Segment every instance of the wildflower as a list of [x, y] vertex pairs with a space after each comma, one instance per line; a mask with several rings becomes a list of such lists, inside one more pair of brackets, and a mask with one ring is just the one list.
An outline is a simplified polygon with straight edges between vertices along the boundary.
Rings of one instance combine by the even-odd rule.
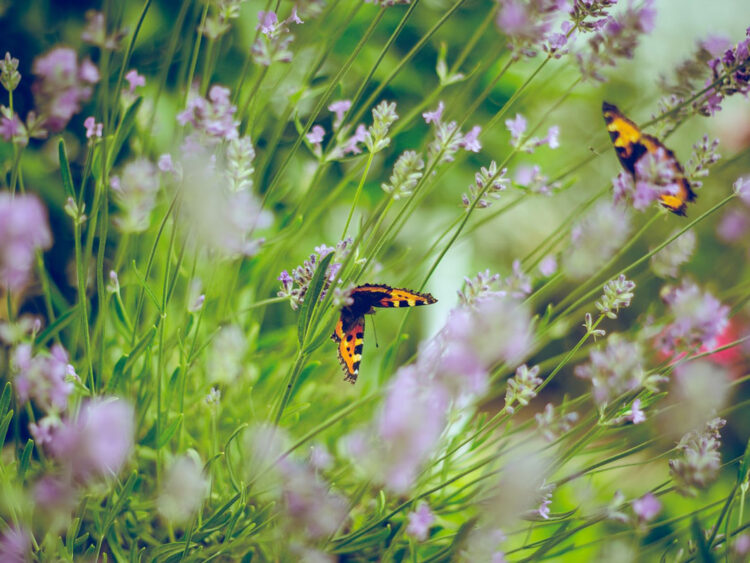
[[227, 32], [231, 27], [231, 22], [239, 17], [241, 5], [245, 0], [220, 0], [222, 1], [212, 3], [216, 6], [216, 11], [209, 14], [204, 23], [199, 29], [200, 32], [210, 39], [216, 40]]
[[649, 522], [655, 518], [661, 510], [662, 506], [660, 501], [651, 493], [648, 493], [640, 498], [633, 501], [632, 504], [633, 511], [641, 523]]
[[214, 84], [209, 91], [208, 99], [193, 94], [189, 99], [186, 109], [177, 116], [178, 122], [182, 125], [191, 124], [195, 130], [196, 137], [191, 135], [186, 140], [185, 148], [197, 143], [211, 146], [225, 140], [230, 141], [239, 137], [238, 127], [240, 122], [235, 119], [236, 107], [230, 103], [230, 90]]
[[665, 328], [659, 339], [659, 346], [669, 355], [679, 351], [696, 349], [703, 345], [712, 348], [715, 340], [722, 332], [728, 323], [729, 308], [725, 306], [708, 291], [703, 291], [695, 284], [685, 281], [681, 286], [672, 289], [665, 297], [670, 313], [674, 320]]
[[731, 392], [729, 375], [726, 369], [714, 362], [704, 358], [704, 360], [688, 362], [675, 367], [673, 382], [668, 394], [672, 406], [663, 419], [664, 431], [674, 437], [678, 437], [687, 432], [700, 428], [727, 404]]
[[591, 314], [587, 312], [584, 316], [584, 323], [583, 325], [586, 330], [586, 334], [593, 337], [595, 341], [597, 337], [602, 337], [606, 335], [606, 331], [601, 329], [597, 329], [598, 323], [595, 323]]
[[750, 228], [750, 217], [745, 211], [737, 209], [729, 209], [723, 216], [717, 228], [717, 234], [720, 239], [728, 243], [734, 243], [742, 240]]
[[12, 195], [3, 191], [0, 195], [0, 286], [15, 291], [23, 289], [29, 281], [34, 265], [35, 253], [40, 250], [47, 250], [52, 246], [52, 240], [45, 209], [39, 199], [32, 195]]
[[282, 286], [277, 296], [289, 298], [292, 309], [296, 310], [304, 300], [310, 282], [311, 282], [318, 264], [330, 252], [336, 253], [327, 269], [323, 291], [327, 291], [341, 266], [341, 261], [350, 253], [351, 238], [347, 238], [337, 244], [335, 249], [328, 247], [324, 245], [315, 249], [315, 253], [311, 254], [308, 260], [293, 270], [291, 276], [285, 269], [277, 279], [281, 282]]
[[204, 403], [211, 407], [218, 407], [221, 399], [221, 391], [215, 387], [211, 387], [210, 391], [204, 398]]
[[458, 291], [459, 302], [464, 305], [475, 305], [480, 299], [488, 297], [504, 297], [506, 293], [500, 290], [501, 279], [499, 274], [491, 274], [489, 269], [478, 273], [475, 278], [465, 277], [463, 289]]
[[475, 301], [475, 306], [457, 308], [452, 311], [446, 323], [445, 336], [449, 341], [473, 351], [483, 365], [491, 366], [496, 362], [501, 361], [511, 364], [518, 364], [529, 352], [533, 342], [531, 314], [526, 306], [510, 298], [492, 295]]
[[369, 127], [365, 136], [364, 142], [366, 146], [371, 153], [378, 153], [390, 145], [390, 139], [388, 136], [388, 132], [391, 126], [399, 117], [396, 113], [396, 103], [383, 101], [372, 110], [373, 120], [373, 124]]
[[463, 563], [469, 563], [479, 561], [487, 561], [493, 563], [506, 563], [507, 561], [503, 552], [498, 550], [498, 546], [507, 539], [505, 535], [500, 529], [489, 523], [477, 526], [470, 530], [467, 541], [462, 544], [466, 547], [458, 554], [458, 560]]
[[88, 60], [84, 61], [79, 65], [75, 51], [69, 48], [58, 47], [35, 59], [31, 70], [36, 77], [32, 87], [36, 105], [44, 119], [44, 126], [55, 132], [63, 130], [74, 114], [78, 113], [81, 109], [81, 104], [90, 99], [92, 92], [92, 85], [99, 81], [99, 73], [95, 66]]
[[233, 384], [244, 371], [244, 359], [247, 349], [247, 340], [242, 330], [237, 325], [228, 325], [221, 328], [213, 340], [208, 362], [208, 376], [211, 383]]
[[750, 206], [750, 177], [740, 177], [733, 183], [733, 189], [736, 194], [742, 199], [744, 203]]
[[529, 153], [533, 153], [535, 149], [545, 144], [554, 149], [559, 147], [559, 126], [551, 126], [548, 130], [547, 136], [541, 139], [534, 137], [525, 140], [524, 136], [527, 126], [527, 120], [520, 114], [516, 114], [515, 118], [506, 120], [505, 123], [506, 127], [511, 134], [511, 146], [520, 151]]
[[535, 419], [538, 428], [547, 441], [552, 442], [560, 435], [569, 431], [574, 423], [578, 420], [578, 414], [574, 412], [565, 413], [561, 405], [559, 414], [556, 414], [552, 404], [548, 403], [545, 407], [542, 412], [535, 415]]
[[750, 43], [750, 29], [746, 33], [746, 38], [739, 42], [732, 48], [726, 49], [722, 54], [707, 62], [707, 66], [712, 74], [705, 79], [705, 86], [713, 85], [702, 98], [696, 101], [693, 106], [704, 115], [712, 115], [717, 111], [721, 109], [720, 105], [724, 98], [739, 93], [746, 95], [750, 90]]
[[84, 126], [86, 129], [86, 138], [91, 139], [92, 137], [101, 138], [103, 131], [103, 123], [96, 123], [94, 116], [89, 116], [84, 122]]
[[537, 376], [539, 372], [539, 366], [534, 366], [531, 370], [524, 364], [517, 368], [514, 377], [508, 379], [505, 398], [505, 410], [512, 415], [515, 411], [513, 404], [517, 402], [520, 406], [527, 406], [530, 400], [536, 397], [536, 388], [542, 384], [543, 380]]
[[156, 204], [156, 198], [159, 188], [159, 181], [154, 165], [145, 158], [140, 158], [130, 162], [123, 168], [121, 176], [111, 176], [110, 183], [114, 197], [122, 213], [114, 219], [114, 222], [122, 232], [129, 233], [144, 232], [150, 225], [151, 214]]
[[23, 145], [27, 144], [28, 141], [23, 139], [23, 134], [24, 125], [16, 113], [10, 113], [9, 109], [3, 106], [1, 107], [3, 114], [0, 118], [0, 134], [6, 142], [19, 142]]
[[625, 418], [634, 424], [638, 424], [644, 422], [646, 419], [644, 412], [641, 409], [641, 399], [635, 399], [631, 405], [630, 411]]
[[472, 152], [479, 152], [481, 149], [481, 145], [478, 139], [478, 137], [481, 131], [481, 127], [477, 125], [472, 128], [469, 132], [463, 135], [460, 142], [460, 146], [466, 150]]
[[541, 260], [538, 267], [540, 274], [545, 277], [549, 277], [556, 273], [558, 266], [556, 257], [552, 255], [548, 255]]
[[325, 129], [319, 125], [315, 125], [309, 133], [307, 133], [306, 138], [313, 147], [313, 151], [317, 156], [321, 156], [322, 148], [321, 144], [324, 138], [325, 133]]
[[428, 504], [424, 502], [420, 502], [415, 511], [410, 512], [407, 516], [408, 520], [408, 524], [406, 528], [406, 533], [419, 541], [424, 541], [428, 536], [430, 528], [435, 521], [435, 517]]
[[309, 465], [287, 457], [278, 462], [277, 469], [282, 479], [282, 497], [283, 507], [293, 531], [302, 530], [308, 538], [317, 539], [329, 536], [335, 532], [344, 520], [347, 514], [347, 504], [344, 498], [337, 494], [330, 491], [329, 485], [318, 476]]
[[522, 269], [520, 260], [517, 259], [513, 261], [512, 268], [512, 274], [503, 280], [503, 286], [506, 293], [512, 297], [517, 299], [526, 297], [532, 292], [531, 279]]
[[203, 473], [200, 461], [196, 456], [183, 455], [176, 458], [172, 463], [163, 479], [160, 492], [157, 499], [157, 510], [169, 522], [175, 524], [182, 524], [188, 521], [198, 510], [208, 491], [208, 479]]
[[333, 291], [332, 302], [332, 306], [335, 308], [340, 308], [352, 305], [354, 303], [354, 299], [351, 296], [351, 292], [354, 286], [350, 284], [348, 288], [335, 287]]
[[732, 548], [734, 553], [741, 557], [750, 553], [750, 535], [746, 534], [740, 534], [736, 539]]
[[613, 16], [608, 16], [604, 21], [597, 25], [597, 29], [593, 36], [588, 40], [587, 52], [578, 53], [577, 57], [580, 70], [584, 78], [591, 78], [601, 81], [605, 80], [599, 69], [608, 66], [616, 66], [618, 58], [632, 58], [640, 35], [648, 33], [653, 29], [656, 12], [653, 6], [653, 0], [646, 0], [639, 4], [629, 4], [623, 13]]
[[351, 108], [351, 101], [347, 99], [345, 100], [339, 100], [332, 103], [328, 106], [329, 111], [333, 112], [335, 114], [335, 118], [333, 124], [333, 129], [337, 130], [343, 122], [345, 113]]
[[590, 352], [588, 363], [577, 366], [574, 371], [576, 376], [590, 380], [592, 385], [592, 396], [598, 405], [603, 406], [623, 393], [637, 390], [643, 387], [655, 392], [658, 384], [666, 379], [657, 375], [648, 375], [643, 366], [643, 353], [642, 346], [636, 342], [629, 342], [622, 335], [614, 334], [608, 338], [605, 349], [595, 349]]
[[141, 87], [145, 86], [146, 81], [144, 76], [140, 75], [134, 68], [127, 72], [124, 77], [130, 86], [128, 90], [130, 94], [134, 94], [137, 87]]
[[17, 70], [19, 63], [18, 59], [11, 57], [10, 53], [6, 52], [3, 60], [0, 60], [0, 84], [9, 92], [14, 91], [18, 86], [21, 79], [21, 75]]
[[[230, 140], [228, 152], [230, 162], [222, 165], [222, 172], [215, 162], [215, 157], [197, 146], [194, 154], [185, 157], [179, 167], [184, 170], [183, 179], [179, 187], [182, 191], [182, 203], [180, 217], [188, 229], [187, 235], [210, 252], [229, 259], [256, 254], [263, 243], [264, 238], [254, 238], [256, 229], [263, 229], [271, 225], [272, 219], [270, 212], [263, 210], [260, 202], [253, 192], [249, 190], [252, 165], [250, 160], [252, 152], [244, 141], [238, 140], [238, 146], [233, 148]], [[212, 186], [212, 193], [208, 198], [205, 191], [206, 186]], [[225, 157], [220, 155], [223, 162]]]
[[[656, 275], [663, 278], [670, 277], [676, 278], [679, 274], [679, 266], [689, 260], [694, 251], [696, 243], [696, 236], [694, 230], [688, 230], [672, 242], [657, 253], [652, 256], [650, 260], [651, 268]], [[670, 238], [676, 234], [676, 231], [670, 234]]]
[[633, 291], [635, 288], [635, 282], [628, 280], [622, 273], [617, 280], [611, 280], [605, 284], [603, 289], [604, 293], [600, 300], [596, 302], [596, 306], [599, 311], [611, 319], [616, 319], [618, 310], [623, 307], [629, 307], [633, 296]]
[[444, 110], [444, 102], [440, 101], [437, 108], [430, 112], [423, 112], [422, 115], [426, 123], [428, 124], [432, 123], [437, 124], [441, 122], [442, 114]]
[[114, 50], [118, 49], [121, 42], [126, 34], [125, 30], [117, 30], [107, 35], [105, 18], [103, 13], [92, 10], [88, 10], [85, 15], [87, 23], [81, 35], [81, 39], [85, 42], [98, 46], [102, 49], [110, 50]]
[[253, 165], [253, 161], [256, 155], [252, 142], [249, 136], [244, 136], [232, 140], [228, 143], [226, 157], [226, 174], [231, 192], [247, 191], [251, 191], [253, 187], [253, 180], [252, 176], [255, 170]]
[[30, 560], [31, 543], [31, 539], [28, 533], [25, 529], [14, 526], [5, 529], [0, 536], [0, 560], [9, 563], [24, 563]]
[[698, 489], [704, 489], [717, 478], [721, 460], [719, 450], [721, 443], [721, 437], [719, 431], [726, 423], [725, 419], [716, 418], [706, 423], [702, 431], [693, 430], [684, 435], [677, 446], [682, 455], [679, 459], [669, 459], [670, 472], [679, 493], [685, 496], [696, 496]]
[[702, 187], [702, 182], [699, 178], [707, 177], [709, 173], [709, 167], [716, 163], [721, 157], [716, 150], [719, 144], [719, 139], [710, 140], [708, 135], [704, 135], [700, 141], [693, 145], [693, 152], [685, 167], [685, 175], [689, 180], [692, 187], [697, 188]]
[[55, 430], [52, 440], [47, 446], [53, 457], [60, 462], [69, 470], [76, 481], [87, 482], [97, 477], [107, 477], [119, 473], [133, 447], [135, 421], [133, 408], [123, 400], [103, 397], [90, 400], [84, 403], [77, 417], [65, 420], [60, 427]]
[[381, 188], [387, 193], [391, 194], [394, 200], [410, 196], [419, 181], [423, 175], [424, 162], [419, 154], [414, 151], [404, 151], [399, 157], [394, 165], [392, 174], [388, 183], [381, 184]]
[[276, 13], [261, 11], [257, 14], [259, 22], [255, 28], [261, 32], [252, 47], [251, 54], [255, 63], [265, 66], [269, 66], [274, 62], [290, 62], [293, 55], [289, 47], [294, 38], [290, 31], [289, 25], [293, 23], [298, 25], [304, 23], [297, 15], [295, 6], [290, 17], [280, 22]]
[[386, 389], [385, 398], [374, 421], [367, 427], [348, 436], [346, 442], [349, 453], [358, 460], [362, 468], [373, 479], [395, 493], [402, 494], [410, 490], [422, 467], [434, 450], [446, 424], [446, 412], [449, 401], [447, 391], [440, 386], [432, 384], [415, 364], [400, 368]]
[[348, 154], [358, 154], [362, 153], [362, 149], [358, 146], [360, 143], [364, 143], [367, 136], [367, 129], [363, 124], [359, 124], [356, 129], [354, 134], [348, 138], [340, 145], [338, 145], [330, 152], [329, 159], [339, 158]]
[[51, 411], [62, 412], [67, 408], [67, 400], [74, 387], [68, 379], [69, 375], [77, 378], [73, 367], [69, 364], [67, 351], [60, 344], [55, 344], [50, 350], [49, 354], [44, 353], [33, 356], [30, 344], [21, 344], [13, 351], [12, 362], [13, 370], [16, 374], [14, 387], [21, 403], [33, 399], [37, 406], [47, 412]]
[[515, 180], [516, 184], [532, 193], [537, 193], [543, 195], [550, 195], [552, 191], [560, 187], [560, 182], [555, 182], [550, 184], [547, 176], [541, 173], [540, 165], [522, 166], [517, 169]]
[[631, 228], [630, 215], [626, 209], [607, 202], [601, 202], [583, 217], [577, 225], [571, 231], [571, 245], [562, 258], [562, 266], [564, 271], [571, 279], [578, 280], [584, 279], [593, 273], [621, 248], [630, 233]]
[[310, 464], [315, 470], [322, 471], [329, 469], [333, 466], [334, 459], [325, 447], [319, 443], [310, 447], [309, 460]]
[[15, 320], [15, 322], [8, 322], [0, 321], [0, 341], [10, 346], [13, 346], [27, 339], [31, 335], [32, 337], [41, 330], [41, 319], [27, 315], [23, 315]]
[[509, 39], [509, 47], [513, 52], [515, 57], [526, 56], [531, 57], [535, 56], [537, 47], [547, 41], [554, 17], [564, 9], [564, 4], [555, 0], [533, 0], [529, 2], [523, 2], [519, 0], [499, 0], [499, 8], [496, 19], [496, 25]]
[[506, 189], [511, 182], [506, 176], [507, 168], [498, 171], [496, 162], [493, 160], [490, 164], [489, 168], [481, 167], [479, 172], [475, 173], [475, 181], [470, 185], [468, 194], [462, 194], [462, 203], [465, 208], [470, 208], [475, 201], [475, 208], [487, 208], [492, 204], [491, 199], [500, 199], [500, 193]]

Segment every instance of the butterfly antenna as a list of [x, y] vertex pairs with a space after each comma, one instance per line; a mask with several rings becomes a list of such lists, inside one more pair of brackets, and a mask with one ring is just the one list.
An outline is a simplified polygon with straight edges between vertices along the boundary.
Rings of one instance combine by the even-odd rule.
[[373, 332], [375, 343], [376, 348], [379, 348], [379, 345], [377, 336], [375, 320], [374, 321], [375, 315], [371, 315], [372, 322]]

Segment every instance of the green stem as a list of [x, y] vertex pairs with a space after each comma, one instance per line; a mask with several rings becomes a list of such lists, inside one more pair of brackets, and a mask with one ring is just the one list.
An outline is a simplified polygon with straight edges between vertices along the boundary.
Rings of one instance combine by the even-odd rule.
[[370, 151], [367, 162], [356, 191], [354, 199], [347, 218], [341, 238], [341, 241], [345, 239], [354, 211], [359, 201], [360, 196], [375, 154], [376, 153]]

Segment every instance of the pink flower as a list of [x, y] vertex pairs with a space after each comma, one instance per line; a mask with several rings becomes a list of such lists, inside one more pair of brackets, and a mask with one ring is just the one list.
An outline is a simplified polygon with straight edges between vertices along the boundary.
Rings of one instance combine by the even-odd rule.
[[278, 18], [274, 11], [258, 11], [258, 17], [259, 23], [257, 24], [255, 29], [261, 31], [261, 33], [267, 36], [271, 34], [275, 29], [278, 22]]
[[3, 191], [0, 195], [0, 285], [18, 291], [26, 286], [33, 270], [36, 251], [49, 249], [53, 243], [49, 229], [46, 211], [39, 199], [31, 195], [18, 195], [14, 197]]
[[318, 145], [323, 141], [325, 134], [325, 129], [319, 125], [315, 125], [312, 129], [306, 136], [307, 139], [311, 144]]
[[131, 69], [125, 76], [125, 80], [129, 83], [129, 91], [132, 95], [135, 91], [136, 87], [140, 87], [145, 86], [146, 81], [144, 76], [138, 74], [138, 73], [135, 69]]
[[437, 108], [430, 112], [426, 112], [422, 113], [423, 118], [427, 124], [433, 123], [436, 124], [440, 123], [443, 111], [444, 111], [444, 102], [440, 101]]
[[87, 139], [94, 137], [101, 138], [103, 131], [103, 123], [96, 123], [94, 116], [89, 116], [84, 122], [84, 126], [86, 129], [86, 135]]
[[351, 108], [351, 101], [347, 99], [333, 102], [327, 108], [336, 115], [333, 125], [333, 129], [337, 129], [343, 121], [345, 113]]
[[655, 518], [662, 508], [661, 502], [651, 493], [648, 493], [641, 498], [633, 501], [632, 504], [633, 510], [641, 522], [647, 522]]
[[30, 560], [31, 538], [26, 530], [14, 526], [6, 529], [0, 536], [0, 561], [7, 563], [24, 563]]
[[98, 477], [108, 477], [119, 473], [133, 447], [135, 423], [133, 408], [123, 400], [112, 398], [96, 398], [85, 403], [76, 419], [68, 419], [56, 430], [48, 449], [54, 458], [66, 466], [77, 481], [87, 482]]
[[426, 502], [420, 502], [416, 511], [410, 512], [407, 516], [408, 520], [408, 524], [405, 532], [420, 541], [424, 541], [428, 536], [430, 527], [435, 522], [435, 517]]
[[472, 152], [479, 152], [482, 148], [481, 144], [478, 139], [478, 137], [481, 131], [481, 126], [474, 126], [469, 132], [465, 134], [461, 140], [460, 145], [466, 150]]
[[35, 102], [41, 113], [46, 118], [45, 126], [54, 131], [60, 131], [65, 127], [73, 115], [80, 111], [82, 102], [89, 101], [92, 91], [91, 86], [99, 81], [99, 72], [95, 65], [88, 59], [84, 60], [79, 67], [75, 51], [65, 47], [58, 47], [39, 57], [33, 62], [32, 71], [37, 78], [32, 86]]

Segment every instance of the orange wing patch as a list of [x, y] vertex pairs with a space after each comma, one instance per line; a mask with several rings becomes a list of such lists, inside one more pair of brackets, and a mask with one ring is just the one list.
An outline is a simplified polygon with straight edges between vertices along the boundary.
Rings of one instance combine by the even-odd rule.
[[363, 349], [364, 325], [364, 315], [374, 313], [374, 307], [394, 308], [409, 307], [432, 304], [437, 301], [431, 294], [424, 294], [407, 289], [395, 288], [382, 284], [364, 284], [352, 289], [350, 295], [352, 303], [342, 308], [339, 320], [331, 337], [338, 345], [338, 357], [346, 376], [345, 380], [355, 384], [357, 378]]
[[685, 215], [686, 203], [694, 201], [696, 196], [684, 174], [684, 170], [672, 151], [666, 147], [659, 139], [647, 134], [643, 134], [635, 123], [623, 115], [615, 105], [603, 102], [602, 111], [605, 122], [618, 158], [624, 169], [634, 177], [636, 172], [635, 165], [641, 157], [648, 153], [654, 155], [658, 154], [658, 149], [663, 149], [666, 160], [674, 172], [679, 185], [679, 193], [672, 195], [661, 195], [660, 203], [674, 213], [680, 215]]
[[338, 343], [338, 357], [346, 376], [344, 380], [355, 384], [357, 379], [363, 346], [364, 328], [364, 316], [352, 319], [342, 312], [331, 338]]
[[356, 294], [361, 292], [366, 295], [378, 296], [370, 305], [374, 307], [411, 307], [431, 304], [437, 301], [432, 295], [401, 288], [395, 288], [385, 285], [378, 285], [371, 284], [360, 286], [354, 289], [352, 293], [356, 302], [357, 299]]

